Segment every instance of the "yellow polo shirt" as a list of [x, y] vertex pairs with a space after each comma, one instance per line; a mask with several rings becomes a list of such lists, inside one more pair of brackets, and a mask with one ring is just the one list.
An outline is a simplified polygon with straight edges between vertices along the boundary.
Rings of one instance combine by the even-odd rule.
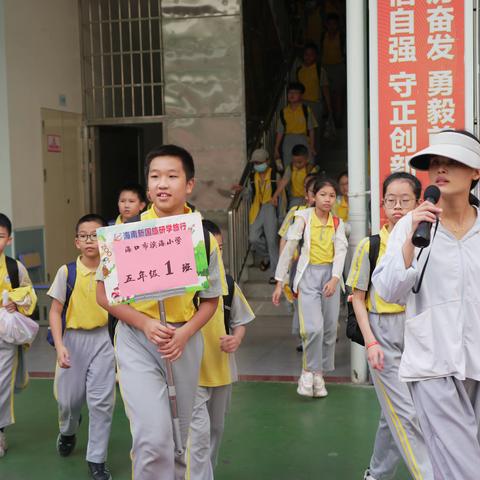
[[[189, 321], [196, 312], [193, 300], [195, 293], [191, 292], [180, 296], [171, 297], [164, 300], [167, 322], [172, 323], [179, 323]], [[214, 298], [223, 294], [223, 291], [228, 290], [226, 286], [224, 267], [217, 241], [215, 240], [214, 236], [210, 234], [210, 254], [216, 253], [217, 257], [216, 265], [219, 270], [213, 273], [221, 284], [222, 291], [217, 295], [213, 295]], [[146, 300], [129, 304], [135, 309], [147, 315], [152, 318], [160, 319], [159, 307], [157, 301]], [[209, 281], [210, 285], [209, 289], [199, 292], [199, 296], [212, 297], [211, 291], [218, 290], [218, 286], [217, 282], [212, 282], [212, 272], [210, 269]], [[141, 214], [141, 220], [145, 220], [159, 218], [152, 205], [148, 210]], [[193, 211], [186, 204], [184, 208], [184, 213], [190, 213]], [[210, 267], [213, 267], [210, 261]]]
[[286, 178], [288, 178], [290, 182], [290, 192], [291, 196], [296, 197], [305, 197], [305, 191], [304, 184], [306, 176], [310, 173], [315, 173], [318, 171], [318, 167], [311, 164], [307, 164], [307, 166], [299, 169], [292, 165], [288, 167], [285, 173]]
[[298, 71], [298, 78], [299, 82], [303, 84], [305, 88], [305, 91], [303, 95], [303, 99], [307, 101], [315, 102], [319, 101], [320, 97], [320, 80], [318, 77], [317, 66], [315, 63], [307, 67], [302, 65]]
[[[354, 256], [352, 260], [351, 266], [347, 281], [347, 285], [354, 289], [365, 291], [369, 290], [366, 299], [366, 307], [369, 312], [380, 314], [389, 313], [402, 313], [405, 309], [403, 306], [385, 302], [375, 291], [371, 286], [369, 291], [370, 265], [369, 254], [370, 242], [369, 237], [365, 237], [358, 245]], [[381, 259], [386, 251], [389, 236], [390, 235], [385, 225], [380, 232], [380, 241], [379, 254], [377, 264]]]
[[343, 63], [343, 58], [341, 44], [341, 40], [340, 33], [338, 32], [333, 38], [327, 34], [324, 35], [323, 40], [323, 48], [322, 65], [335, 65]]
[[326, 225], [322, 224], [320, 220], [313, 211], [311, 218], [311, 223], [310, 227], [311, 231], [310, 254], [310, 263], [314, 265], [327, 264], [332, 263], [334, 259], [334, 237], [335, 231], [332, 213], [331, 215], [330, 213]]
[[253, 179], [253, 185], [255, 193], [249, 212], [249, 223], [252, 224], [255, 220], [259, 213], [262, 205], [269, 203], [274, 192], [272, 190], [272, 180], [276, 180], [276, 178], [272, 179], [273, 172], [272, 168], [269, 167], [262, 176], [259, 172], [255, 172]]
[[341, 195], [343, 196], [338, 196], [333, 208], [333, 213], [340, 218], [345, 222], [348, 221], [349, 213], [348, 197]]
[[215, 314], [201, 330], [204, 341], [204, 350], [201, 364], [198, 385], [206, 387], [213, 387], [225, 385], [232, 383], [231, 373], [229, 359], [229, 354], [220, 350], [220, 337], [225, 336], [226, 332], [224, 320], [224, 310], [223, 297], [220, 297], [218, 305]]
[[[108, 315], [106, 310], [99, 306], [96, 300], [96, 269], [91, 270], [84, 265], [79, 255], [76, 261], [76, 278], [74, 287], [68, 305], [66, 315], [66, 329], [77, 329], [90, 330], [107, 325]], [[67, 266], [63, 265], [58, 271], [47, 295], [63, 304], [66, 300], [67, 281], [68, 271]]]
[[279, 132], [287, 134], [294, 134], [307, 135], [309, 129], [317, 127], [317, 125], [310, 108], [307, 106], [307, 119], [305, 119], [304, 111], [302, 105], [300, 104], [293, 110], [289, 104], [283, 109], [283, 113], [285, 121], [285, 128], [283, 125], [279, 125]]
[[[226, 335], [224, 319], [224, 309], [223, 298], [220, 298], [217, 309], [213, 317], [209, 321], [201, 330], [204, 342], [204, 350], [200, 370], [198, 385], [204, 387], [217, 387], [227, 385], [236, 380], [236, 371], [234, 359], [231, 355], [220, 350], [220, 337]], [[254, 314], [243, 294], [240, 288], [235, 284], [234, 291], [230, 313], [230, 328], [234, 329], [239, 326], [247, 324], [255, 318]]]

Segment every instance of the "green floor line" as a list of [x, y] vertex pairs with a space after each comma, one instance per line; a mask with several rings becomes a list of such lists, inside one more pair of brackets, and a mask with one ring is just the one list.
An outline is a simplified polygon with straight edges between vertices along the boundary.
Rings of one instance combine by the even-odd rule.
[[[363, 472], [368, 463], [378, 419], [379, 409], [373, 388], [347, 385], [329, 385], [329, 397], [322, 399], [305, 399], [296, 395], [294, 384], [266, 383], [238, 383], [234, 388], [231, 410], [227, 420], [225, 434], [215, 478], [221, 480], [311, 480], [315, 479], [354, 480], [363, 478]], [[84, 421], [80, 429], [77, 446], [71, 457], [61, 458], [55, 452], [55, 442], [58, 431], [56, 404], [52, 396], [52, 380], [32, 380], [27, 390], [15, 398], [17, 424], [6, 430], [10, 448], [5, 458], [0, 459], [0, 480], [75, 480], [88, 479], [85, 457], [88, 422]], [[129, 453], [131, 441], [129, 428], [120, 396], [117, 396], [108, 460], [114, 480], [131, 480], [131, 471]], [[395, 480], [406, 480], [410, 477], [402, 466]]]

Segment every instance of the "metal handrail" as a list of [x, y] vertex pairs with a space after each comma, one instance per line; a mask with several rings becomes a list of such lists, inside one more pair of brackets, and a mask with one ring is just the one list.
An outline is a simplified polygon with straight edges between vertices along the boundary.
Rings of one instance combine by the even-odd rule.
[[[240, 179], [239, 184], [243, 188], [234, 194], [230, 205], [228, 209], [228, 231], [229, 253], [229, 274], [237, 281], [239, 281], [248, 257], [250, 247], [249, 240], [249, 213], [251, 201], [250, 196], [246, 192], [251, 171], [252, 165], [247, 162]], [[267, 117], [267, 121], [262, 122], [253, 141], [247, 144], [247, 158], [250, 158], [253, 151], [257, 148], [263, 148], [272, 154], [274, 149], [276, 134], [276, 126], [280, 116], [280, 112], [286, 104], [286, 87], [292, 76], [292, 70], [294, 65], [295, 57], [293, 53], [286, 65], [287, 65], [279, 91], [275, 98], [272, 109]]]

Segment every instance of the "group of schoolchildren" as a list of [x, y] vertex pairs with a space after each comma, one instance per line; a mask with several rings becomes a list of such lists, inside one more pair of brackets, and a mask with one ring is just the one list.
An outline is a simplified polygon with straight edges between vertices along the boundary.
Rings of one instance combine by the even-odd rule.
[[[420, 204], [421, 186], [417, 178], [405, 172], [391, 174], [383, 182], [382, 205], [386, 222], [378, 235], [372, 235], [359, 242], [346, 283], [353, 291], [353, 307], [364, 341], [374, 386], [382, 409], [370, 464], [364, 475], [364, 480], [392, 479], [402, 458], [413, 479], [475, 480], [480, 470], [480, 325], [478, 275], [480, 268], [480, 221], [477, 200], [469, 193], [480, 178], [480, 141], [469, 132], [449, 130], [431, 135], [429, 147], [412, 156], [411, 167], [426, 171], [441, 195], [437, 205], [428, 200]], [[74, 242], [81, 253], [77, 260], [60, 268], [48, 294], [52, 297], [50, 324], [57, 355], [55, 386], [59, 415], [58, 454], [68, 456], [73, 450], [85, 400], [89, 410], [89, 440], [86, 455], [91, 479], [112, 478], [105, 464], [115, 396], [115, 357], [120, 387], [133, 439], [132, 451], [133, 479], [212, 478], [235, 373], [231, 353], [238, 349], [253, 314], [237, 284], [230, 293], [221, 260], [222, 236], [217, 226], [207, 221], [203, 222], [210, 235], [209, 288], [198, 293], [201, 302], [195, 306], [193, 293], [165, 300], [168, 325], [163, 326], [157, 302], [149, 301], [111, 307], [107, 302], [95, 231], [107, 222], [93, 213], [78, 220]], [[324, 374], [333, 369], [340, 288], [347, 246], [345, 222], [331, 211], [342, 205], [335, 182], [307, 170], [303, 176], [304, 204], [294, 204], [280, 230], [279, 260], [275, 268], [274, 303], [278, 304], [283, 293], [296, 301], [296, 327], [303, 344], [302, 370], [296, 391], [306, 397], [326, 397]], [[181, 147], [163, 146], [147, 155], [146, 166], [150, 207], [141, 216], [142, 220], [192, 212], [186, 201], [194, 186], [193, 158]], [[6, 215], [0, 215], [0, 287], [10, 293], [4, 309], [31, 314], [37, 300], [24, 265], [5, 256], [4, 250], [11, 241], [12, 226]], [[14, 422], [13, 391], [26, 380], [19, 367], [25, 349], [0, 340], [0, 455], [6, 452], [5, 428]], [[187, 448], [184, 454], [175, 451], [164, 362], [172, 361], [176, 385], [182, 442]], [[282, 194], [280, 185], [264, 181], [271, 166], [256, 169], [254, 176], [257, 215]], [[422, 222], [430, 224], [430, 244], [423, 248], [414, 247], [412, 236]], [[146, 202], [137, 194], [137, 207], [120, 207], [120, 222], [136, 217]], [[107, 329], [108, 313], [120, 320], [115, 331], [115, 353]], [[254, 166], [266, 164], [269, 156], [263, 150], [252, 155]], [[20, 302], [14, 291], [24, 288]], [[291, 187], [295, 167], [292, 162]]]
[[[402, 458], [413, 479], [458, 480], [475, 480], [480, 470], [480, 290], [478, 286], [480, 235], [479, 201], [470, 192], [480, 180], [480, 141], [473, 135], [463, 130], [446, 130], [431, 135], [429, 147], [416, 153], [409, 161], [413, 169], [428, 172], [430, 182], [439, 188], [440, 201], [420, 201], [422, 187], [417, 177], [405, 172], [393, 173], [384, 180], [382, 205], [386, 223], [378, 234], [369, 236], [360, 242], [351, 263], [347, 284], [352, 290], [353, 309], [365, 347], [371, 374], [381, 409], [381, 414], [369, 467], [364, 474], [364, 480], [392, 479]], [[334, 182], [318, 177], [306, 181], [306, 207], [293, 212], [294, 220], [287, 216], [285, 228], [280, 232], [284, 240], [275, 276], [277, 283], [272, 299], [277, 305], [283, 293], [296, 297], [298, 326], [303, 345], [302, 369], [297, 390], [300, 395], [323, 398], [327, 393], [322, 373], [332, 370], [338, 312], [338, 290], [346, 248], [344, 225], [331, 212], [335, 199]], [[422, 248], [413, 246], [412, 238], [422, 221], [430, 235], [430, 243]]]
[[[165, 299], [166, 325], [160, 322], [159, 304], [155, 301], [142, 301], [111, 307], [107, 301], [96, 231], [108, 223], [98, 214], [88, 214], [78, 220], [75, 232], [75, 244], [80, 254], [76, 260], [60, 267], [48, 293], [52, 300], [49, 317], [49, 337], [56, 350], [57, 360], [54, 384], [54, 395], [58, 404], [59, 432], [56, 442], [57, 454], [67, 458], [75, 448], [77, 432], [82, 421], [82, 407], [87, 403], [89, 426], [86, 457], [90, 479], [107, 480], [113, 478], [106, 463], [115, 399], [115, 386], [117, 377], [132, 437], [131, 453], [133, 478], [145, 480], [213, 479], [233, 384], [237, 378], [234, 353], [239, 347], [245, 334], [245, 326], [255, 317], [239, 287], [224, 271], [222, 256], [222, 232], [212, 221], [203, 220], [204, 235], [208, 235], [208, 289]], [[192, 157], [185, 149], [174, 145], [163, 145], [146, 156], [146, 175], [149, 206], [143, 189], [135, 184], [121, 188], [118, 200], [119, 215], [114, 224], [191, 213], [195, 208], [186, 201], [193, 189], [195, 169]], [[9, 219], [0, 213], [0, 288], [8, 291], [11, 299], [4, 307], [9, 311], [20, 310], [29, 316], [35, 309], [36, 297], [25, 267], [4, 254], [5, 247], [12, 242], [12, 227]], [[22, 347], [9, 344], [0, 339], [0, 458], [7, 450], [5, 428], [14, 423], [13, 398]], [[182, 444], [175, 446], [169, 397], [166, 362], [172, 363]], [[28, 300], [16, 305], [14, 291], [20, 287], [30, 287]], [[16, 269], [16, 281], [11, 270], [12, 261]], [[108, 330], [114, 324], [113, 337]]]

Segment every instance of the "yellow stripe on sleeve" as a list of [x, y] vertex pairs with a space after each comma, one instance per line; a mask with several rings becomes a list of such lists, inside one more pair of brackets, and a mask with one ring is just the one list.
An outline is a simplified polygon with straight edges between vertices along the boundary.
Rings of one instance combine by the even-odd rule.
[[351, 268], [348, 276], [347, 283], [352, 289], [357, 287], [361, 269], [364, 259], [369, 250], [370, 246], [370, 241], [368, 237], [367, 237], [361, 241], [357, 247], [354, 257], [352, 261]]

